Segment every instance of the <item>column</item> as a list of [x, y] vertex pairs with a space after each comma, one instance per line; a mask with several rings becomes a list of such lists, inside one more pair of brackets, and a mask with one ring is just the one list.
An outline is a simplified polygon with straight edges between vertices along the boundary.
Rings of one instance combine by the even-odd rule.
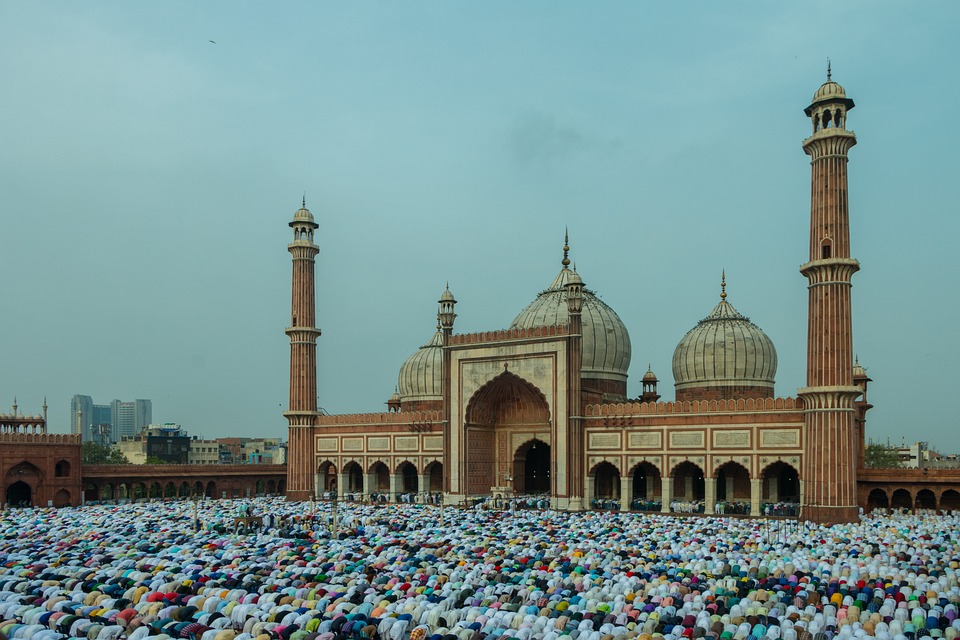
[[705, 482], [704, 513], [707, 515], [714, 514], [716, 502], [716, 498], [717, 478], [708, 476], [704, 478]]
[[396, 502], [396, 494], [399, 492], [402, 485], [402, 475], [394, 473], [389, 475], [390, 480], [389, 485], [390, 485], [388, 501], [391, 502]]
[[419, 495], [418, 497], [420, 502], [426, 502], [426, 494], [429, 489], [429, 475], [418, 475], [418, 489]]
[[365, 496], [369, 499], [370, 495], [373, 491], [373, 487], [375, 482], [375, 476], [371, 474], [363, 474], [362, 478], [363, 486], [363, 492]]
[[673, 489], [673, 477], [664, 477], [661, 481], [662, 486], [661, 497], [662, 506], [661, 511], [663, 513], [671, 513], [670, 503], [672, 499]]
[[[583, 500], [582, 509], [592, 509], [592, 501], [594, 496], [595, 486], [595, 476], [587, 476], [585, 480], [585, 495]], [[572, 509], [576, 511], [581, 509]]]
[[344, 496], [348, 489], [347, 484], [349, 480], [348, 474], [342, 473], [337, 473], [337, 499], [340, 499]]
[[762, 515], [760, 510], [761, 506], [761, 493], [762, 481], [759, 479], [750, 479], [751, 489], [751, 515], [757, 516]]
[[620, 511], [628, 511], [631, 509], [631, 505], [633, 498], [633, 487], [632, 476], [626, 475], [622, 475], [620, 479]]

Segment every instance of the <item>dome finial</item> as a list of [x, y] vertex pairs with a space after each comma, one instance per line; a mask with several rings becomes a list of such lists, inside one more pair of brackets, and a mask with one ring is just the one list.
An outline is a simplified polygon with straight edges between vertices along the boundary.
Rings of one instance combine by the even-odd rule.
[[302, 208], [306, 208], [305, 201], [305, 190], [302, 197]]
[[827, 81], [830, 82], [832, 77], [831, 62], [830, 58], [828, 56], [827, 60], [828, 64], [827, 73]]
[[569, 241], [568, 228], [565, 227], [565, 236], [563, 250], [563, 254], [562, 265], [565, 270], [570, 266], [570, 261], [568, 255], [569, 249]]
[[725, 291], [725, 285], [726, 287], [725, 278], [725, 269], [722, 270], [721, 289], [721, 296], [720, 294], [721, 301], [725, 301], [727, 295]]

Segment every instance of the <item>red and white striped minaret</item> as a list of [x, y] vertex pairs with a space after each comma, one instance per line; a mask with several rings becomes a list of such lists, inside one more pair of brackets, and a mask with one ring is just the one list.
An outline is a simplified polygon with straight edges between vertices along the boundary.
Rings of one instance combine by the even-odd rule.
[[799, 390], [805, 410], [804, 456], [802, 474], [802, 518], [825, 523], [852, 522], [858, 519], [856, 487], [857, 474], [856, 399], [862, 391], [853, 381], [851, 278], [859, 269], [859, 263], [851, 257], [850, 245], [847, 172], [848, 152], [856, 143], [855, 133], [846, 129], [848, 111], [854, 108], [854, 102], [846, 96], [843, 87], [832, 81], [828, 65], [827, 81], [815, 93], [812, 104], [803, 111], [811, 118], [813, 133], [803, 144], [803, 149], [811, 158], [812, 176], [809, 261], [799, 269], [808, 280], [808, 339], [807, 386]]
[[287, 247], [292, 256], [292, 301], [290, 326], [284, 331], [290, 337], [290, 394], [288, 411], [284, 413], [289, 425], [288, 442], [288, 464], [286, 496], [292, 500], [308, 500], [314, 491], [313, 429], [317, 414], [317, 375], [316, 342], [321, 333], [316, 326], [315, 283], [315, 259], [319, 251], [313, 237], [318, 225], [305, 205], [305, 199], [289, 225], [293, 229], [294, 239]]

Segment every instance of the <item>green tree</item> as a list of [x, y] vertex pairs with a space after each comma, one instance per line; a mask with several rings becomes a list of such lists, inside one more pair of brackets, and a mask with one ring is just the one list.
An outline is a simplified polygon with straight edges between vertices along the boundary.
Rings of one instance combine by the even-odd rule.
[[865, 446], [865, 466], [868, 468], [903, 468], [903, 463], [899, 458], [896, 448], [888, 444], [883, 444], [875, 442], [871, 442]]
[[87, 441], [82, 443], [81, 448], [81, 458], [82, 464], [92, 465], [99, 464], [131, 464], [124, 454], [115, 448], [104, 446], [94, 442]]
[[152, 465], [159, 465], [166, 464], [166, 461], [156, 456], [148, 456], [145, 461], [145, 464]]

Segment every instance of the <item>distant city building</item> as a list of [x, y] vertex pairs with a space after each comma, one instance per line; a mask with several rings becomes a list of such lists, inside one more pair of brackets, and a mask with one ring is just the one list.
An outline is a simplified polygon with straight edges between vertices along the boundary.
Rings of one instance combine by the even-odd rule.
[[152, 401], [142, 399], [126, 402], [115, 400], [108, 405], [95, 404], [91, 396], [76, 394], [70, 400], [70, 433], [81, 434], [82, 442], [90, 441], [105, 445], [121, 442], [122, 436], [134, 436], [152, 422]]
[[148, 399], [138, 399], [130, 402], [115, 400], [110, 404], [112, 423], [111, 442], [119, 442], [125, 437], [135, 437], [152, 423], [152, 401]]
[[220, 446], [220, 462], [226, 464], [286, 464], [286, 447], [280, 438], [252, 438], [232, 437], [216, 439]]
[[158, 459], [166, 464], [195, 464], [199, 465], [222, 464], [284, 464], [286, 460], [286, 446], [280, 438], [236, 438], [204, 439], [191, 435], [179, 425], [172, 423], [150, 425], [134, 436], [122, 438], [118, 445], [119, 449], [132, 464], [145, 464], [150, 459]]
[[71, 428], [69, 433], [81, 435], [81, 441], [89, 441], [93, 439], [92, 432], [92, 427], [94, 418], [93, 401], [90, 396], [77, 394], [71, 398], [69, 415]]
[[190, 441], [190, 446], [188, 464], [220, 464], [220, 448], [219, 443], [215, 440], [201, 439], [195, 436]]

